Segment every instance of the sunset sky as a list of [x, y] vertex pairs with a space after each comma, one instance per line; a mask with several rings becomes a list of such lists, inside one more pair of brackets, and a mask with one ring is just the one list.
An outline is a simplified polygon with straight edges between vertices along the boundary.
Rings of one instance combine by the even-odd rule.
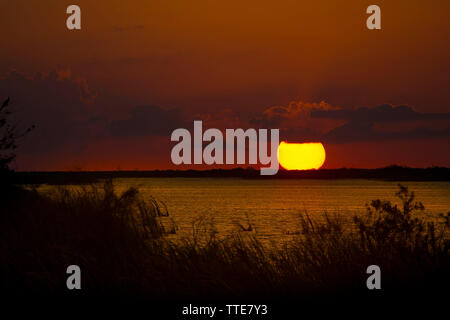
[[[20, 143], [16, 166], [17, 170], [97, 170], [174, 168], [170, 160], [170, 132], [181, 127], [192, 129], [193, 120], [203, 120], [204, 127], [227, 128], [279, 128], [282, 139], [291, 142], [323, 142], [328, 156], [323, 168], [357, 167], [372, 168], [396, 164], [417, 167], [450, 166], [450, 2], [442, 0], [346, 1], [316, 0], [251, 1], [107, 0], [88, 1], [38, 0], [3, 0], [0, 4], [0, 30], [2, 42], [0, 53], [0, 101], [10, 97], [17, 121], [23, 126], [34, 124], [38, 127]], [[82, 12], [82, 31], [69, 31], [66, 27], [66, 7], [71, 4], [80, 5]], [[380, 5], [382, 14], [382, 30], [366, 29], [366, 7], [372, 4]]]

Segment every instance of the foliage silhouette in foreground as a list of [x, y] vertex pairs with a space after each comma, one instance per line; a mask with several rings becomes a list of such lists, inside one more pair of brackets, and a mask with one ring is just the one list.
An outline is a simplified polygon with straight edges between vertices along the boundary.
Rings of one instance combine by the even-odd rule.
[[19, 130], [17, 124], [13, 123], [10, 118], [11, 112], [9, 103], [11, 98], [7, 98], [0, 107], [0, 171], [8, 170], [10, 165], [16, 157], [17, 141], [26, 135], [36, 127], [34, 125], [24, 130]]
[[137, 189], [131, 188], [118, 195], [110, 181], [101, 186], [56, 189], [45, 196], [36, 191], [16, 188], [2, 194], [3, 200], [0, 229], [0, 271], [2, 283], [13, 293], [47, 293], [51, 295], [67, 295], [63, 270], [69, 265], [76, 262], [84, 272], [82, 296], [150, 297], [171, 299], [178, 297], [208, 298], [217, 297], [297, 297], [340, 292], [365, 292], [366, 267], [373, 264], [380, 265], [383, 275], [383, 289], [416, 292], [446, 285], [449, 281], [448, 270], [450, 266], [448, 232], [448, 222], [425, 222], [415, 215], [424, 208], [405, 187], [401, 186], [397, 195], [401, 202], [400, 207], [386, 201], [374, 200], [366, 213], [349, 222], [345, 217], [324, 215], [322, 219], [300, 215], [300, 230], [292, 241], [283, 246], [271, 246], [261, 241], [255, 231], [235, 232], [228, 235], [221, 235], [210, 220], [198, 219], [192, 223], [192, 236], [174, 239], [167, 234], [177, 231], [164, 206], [154, 199], [144, 199]]

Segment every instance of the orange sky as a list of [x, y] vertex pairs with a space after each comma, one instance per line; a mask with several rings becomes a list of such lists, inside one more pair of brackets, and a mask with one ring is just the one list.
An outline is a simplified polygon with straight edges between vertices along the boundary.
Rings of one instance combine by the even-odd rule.
[[361, 132], [354, 132], [360, 139], [330, 139], [325, 144], [327, 151], [326, 167], [377, 167], [395, 163], [414, 166], [450, 165], [448, 118], [423, 115], [430, 113], [446, 114], [450, 112], [450, 22], [446, 16], [450, 11], [450, 1], [375, 1], [382, 9], [382, 31], [368, 31], [365, 26], [367, 1], [171, 1], [134, 0], [130, 1], [75, 1], [82, 8], [82, 31], [68, 31], [65, 26], [65, 9], [73, 1], [7, 0], [0, 4], [0, 27], [3, 45], [0, 54], [0, 98], [9, 96], [24, 120], [36, 123], [38, 128], [19, 151], [17, 166], [20, 170], [114, 169], [146, 169], [170, 167], [170, 139], [160, 132], [117, 132], [111, 123], [131, 118], [136, 107], [155, 106], [141, 113], [155, 120], [162, 113], [168, 127], [200, 118], [213, 127], [248, 127], [260, 120], [275, 122], [288, 139], [302, 139], [302, 133], [315, 129], [314, 137], [323, 137], [335, 126], [351, 122], [353, 129], [361, 117], [316, 119], [308, 113], [283, 115], [282, 121], [263, 113], [275, 106], [287, 107], [292, 101], [305, 110], [304, 105], [325, 103], [333, 108], [349, 110], [365, 107], [374, 108], [383, 104], [408, 106], [418, 113], [414, 123], [408, 118], [394, 123], [384, 120], [370, 124], [375, 128], [396, 127], [406, 132], [418, 128], [439, 128], [444, 134], [432, 134], [421, 129], [419, 133], [362, 138]]

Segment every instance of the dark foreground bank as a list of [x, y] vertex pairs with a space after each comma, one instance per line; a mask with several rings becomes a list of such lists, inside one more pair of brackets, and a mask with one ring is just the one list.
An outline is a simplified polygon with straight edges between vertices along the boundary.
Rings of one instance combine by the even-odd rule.
[[[391, 305], [406, 313], [428, 305], [434, 309], [441, 307], [448, 289], [450, 264], [448, 232], [449, 228], [449, 214], [443, 214], [439, 222], [424, 222], [421, 218], [422, 206], [408, 189], [401, 186], [397, 194], [399, 205], [381, 200], [374, 200], [366, 212], [355, 218], [353, 231], [344, 227], [339, 217], [324, 216], [323, 220], [315, 221], [306, 216], [299, 217], [303, 231], [294, 242], [284, 248], [267, 248], [248, 232], [237, 232], [224, 238], [217, 237], [214, 226], [200, 223], [193, 226], [192, 237], [176, 244], [167, 240], [166, 233], [177, 232], [163, 222], [168, 218], [163, 206], [156, 199], [143, 199], [138, 190], [133, 188], [117, 195], [110, 180], [103, 187], [87, 186], [75, 190], [61, 188], [47, 197], [33, 190], [11, 185], [3, 185], [1, 190], [0, 265], [2, 289], [7, 295], [11, 305], [24, 302], [42, 307], [49, 303], [60, 306], [69, 305], [105, 307], [105, 313], [123, 308], [130, 312], [144, 307], [165, 312], [172, 318], [182, 318], [182, 308], [191, 304], [224, 306], [231, 304], [266, 304], [274, 315], [315, 309], [317, 313], [350, 312], [362, 308], [383, 308]], [[66, 270], [69, 265], [77, 265], [81, 268], [82, 290], [69, 290], [66, 283], [68, 276]], [[381, 270], [381, 290], [368, 290], [366, 283], [368, 276], [366, 270], [369, 265], [378, 265]]]

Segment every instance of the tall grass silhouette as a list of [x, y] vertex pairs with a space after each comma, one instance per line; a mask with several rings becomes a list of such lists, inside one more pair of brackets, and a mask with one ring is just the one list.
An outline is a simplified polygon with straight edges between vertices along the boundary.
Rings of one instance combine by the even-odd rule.
[[262, 243], [253, 232], [238, 231], [225, 237], [218, 237], [214, 223], [200, 218], [192, 224], [192, 236], [176, 241], [170, 240], [167, 234], [177, 232], [164, 205], [152, 198], [144, 199], [137, 189], [131, 188], [120, 194], [116, 194], [112, 181], [107, 181], [102, 185], [73, 188], [59, 188], [49, 194], [43, 195], [36, 191], [10, 186], [1, 191], [2, 207], [0, 232], [0, 271], [2, 283], [12, 294], [23, 295], [38, 294], [63, 295], [70, 294], [65, 286], [67, 265], [78, 264], [83, 272], [83, 289], [77, 294], [85, 296], [109, 296], [169, 299], [187, 297], [197, 298], [248, 297], [296, 297], [368, 291], [365, 286], [367, 265], [378, 264], [383, 272], [383, 288], [407, 291], [411, 288], [436, 288], [448, 282], [449, 258], [449, 213], [438, 222], [426, 222], [419, 216], [424, 207], [406, 187], [400, 186], [397, 195], [400, 205], [381, 200], [373, 200], [367, 207], [367, 212], [354, 217], [353, 224], [349, 227], [340, 216], [324, 215], [323, 219], [313, 219], [305, 213], [299, 219], [301, 228], [293, 241], [281, 247], [272, 247]]

